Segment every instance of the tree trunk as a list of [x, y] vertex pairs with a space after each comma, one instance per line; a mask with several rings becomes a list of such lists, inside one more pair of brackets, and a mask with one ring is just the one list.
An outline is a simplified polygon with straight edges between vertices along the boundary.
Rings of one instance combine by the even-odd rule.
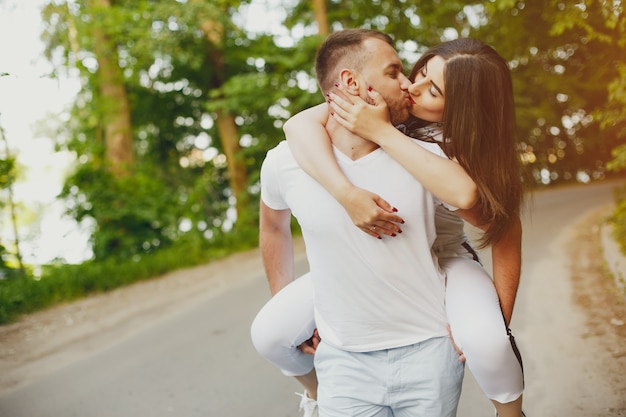
[[234, 115], [226, 112], [218, 111], [217, 126], [220, 138], [227, 160], [227, 168], [229, 176], [229, 185], [236, 199], [236, 207], [238, 215], [241, 214], [248, 204], [248, 199], [246, 196], [246, 189], [248, 177], [246, 168], [244, 163], [240, 160], [239, 156], [241, 149], [237, 128], [234, 119]]
[[[217, 111], [217, 127], [221, 144], [227, 160], [227, 168], [229, 176], [229, 186], [236, 200], [237, 217], [241, 220], [241, 216], [248, 205], [248, 199], [246, 191], [248, 179], [248, 173], [244, 161], [239, 157], [241, 149], [238, 131], [235, 121], [235, 115], [229, 111]], [[219, 23], [207, 19], [199, 23], [207, 41], [207, 60], [216, 71], [216, 75], [211, 81], [210, 89], [220, 88], [226, 80], [221, 45], [223, 37], [223, 28]]]
[[[106, 148], [106, 162], [110, 171], [117, 177], [128, 175], [131, 171], [133, 164], [133, 149], [131, 111], [128, 97], [121, 68], [119, 67], [116, 47], [100, 25], [96, 14], [94, 21], [93, 33], [95, 44], [95, 51], [98, 64], [99, 91], [102, 101], [103, 126]], [[93, 8], [104, 12], [112, 7], [110, 0], [92, 0]]]
[[313, 0], [313, 9], [315, 18], [318, 28], [318, 34], [325, 36], [329, 35], [329, 26], [327, 12], [326, 4], [326, 0]]

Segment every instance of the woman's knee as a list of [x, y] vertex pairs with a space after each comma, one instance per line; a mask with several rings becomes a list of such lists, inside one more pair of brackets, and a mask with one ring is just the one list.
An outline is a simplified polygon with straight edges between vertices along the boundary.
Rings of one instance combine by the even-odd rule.
[[508, 367], [510, 363], [515, 357], [508, 335], [505, 333], [494, 335], [495, 334], [486, 335], [479, 332], [465, 340], [462, 348], [468, 361], [468, 365], [479, 364], [487, 372], [499, 373], [503, 367]]
[[269, 322], [261, 310], [252, 323], [250, 331], [252, 343], [259, 354], [266, 358], [280, 350], [288, 346], [289, 342], [280, 331], [282, 329], [270, 320]]

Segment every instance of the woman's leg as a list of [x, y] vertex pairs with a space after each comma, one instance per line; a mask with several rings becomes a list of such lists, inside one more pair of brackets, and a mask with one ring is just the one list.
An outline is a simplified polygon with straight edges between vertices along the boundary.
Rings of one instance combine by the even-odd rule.
[[315, 328], [313, 304], [313, 290], [310, 275], [305, 274], [282, 289], [269, 300], [258, 313], [251, 326], [251, 336], [253, 344], [260, 355], [276, 366], [287, 376], [294, 376], [305, 388], [309, 397], [315, 399], [317, 394], [317, 380], [314, 368], [312, 355], [305, 354], [296, 347], [311, 337]]
[[455, 342], [465, 354], [467, 364], [479, 385], [486, 395], [495, 405], [500, 417], [521, 416], [521, 397], [524, 385], [521, 358], [512, 338], [505, 325], [500, 308], [498, 297], [491, 279], [480, 264], [468, 258], [455, 257], [440, 259], [441, 266], [447, 274], [446, 305], [448, 319]]

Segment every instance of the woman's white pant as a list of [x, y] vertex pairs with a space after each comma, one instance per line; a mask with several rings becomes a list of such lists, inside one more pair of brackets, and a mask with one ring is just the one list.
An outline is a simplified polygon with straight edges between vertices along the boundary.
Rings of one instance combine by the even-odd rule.
[[305, 375], [313, 369], [313, 356], [301, 352], [297, 347], [311, 337], [316, 327], [314, 319], [313, 295], [313, 288], [310, 275], [307, 273], [284, 287], [270, 299], [258, 313], [251, 326], [251, 336], [253, 344], [261, 356], [275, 365], [287, 376], [296, 376]]
[[[511, 402], [519, 397], [523, 390], [523, 377], [521, 359], [504, 323], [496, 291], [491, 279], [479, 263], [464, 257], [438, 259], [447, 276], [446, 304], [448, 319], [456, 343], [464, 352], [467, 364], [477, 382], [488, 398], [503, 403]], [[285, 375], [293, 376], [305, 375], [313, 369], [313, 356], [302, 353], [297, 346], [310, 338], [315, 328], [313, 305], [313, 289], [310, 275], [306, 274], [292, 282], [272, 297], [258, 313], [251, 326], [251, 335], [253, 343], [260, 355], [278, 367]]]
[[464, 353], [467, 364], [480, 387], [489, 399], [504, 403], [515, 401], [523, 392], [523, 375], [521, 359], [513, 338], [506, 326], [502, 314], [496, 290], [490, 277], [478, 262], [464, 257], [454, 257], [452, 258], [440, 258], [439, 262], [447, 277], [446, 290], [446, 312], [455, 342]]

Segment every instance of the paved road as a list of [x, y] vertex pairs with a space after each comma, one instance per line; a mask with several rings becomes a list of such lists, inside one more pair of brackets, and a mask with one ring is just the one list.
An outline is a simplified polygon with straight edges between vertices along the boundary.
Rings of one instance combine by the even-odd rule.
[[[257, 356], [249, 342], [248, 325], [269, 295], [262, 269], [239, 276], [235, 265], [223, 272], [234, 276], [232, 288], [180, 308], [179, 312], [167, 315], [148, 327], [143, 327], [110, 346], [37, 378], [33, 381], [0, 395], [0, 417], [159, 417], [163, 416], [206, 417], [297, 417], [297, 397], [292, 393], [300, 389], [295, 381], [284, 376]], [[524, 358], [527, 386], [525, 399], [528, 417], [589, 417], [626, 416], [626, 403], [614, 395], [615, 381], [605, 378], [606, 370], [598, 366], [598, 350], [592, 339], [581, 339], [581, 329], [585, 320], [583, 311], [572, 302], [568, 251], [571, 227], [594, 209], [612, 203], [612, 183], [583, 187], [570, 187], [535, 194], [532, 216], [525, 218], [524, 269], [513, 325]], [[461, 417], [485, 417], [494, 415], [490, 403], [484, 398], [468, 371], [459, 413]], [[306, 261], [301, 256], [297, 264], [301, 272], [307, 270]], [[484, 253], [487, 265], [489, 254]]]
[[[590, 187], [569, 187], [535, 194], [532, 209], [524, 218], [523, 271], [512, 327], [523, 355], [526, 386], [524, 397], [525, 409], [528, 416], [547, 417], [595, 417], [626, 416], [626, 378], [614, 381], [607, 377], [606, 368], [614, 359], [593, 339], [587, 337], [585, 312], [573, 302], [571, 261], [571, 250], [577, 243], [573, 238], [573, 229], [598, 208], [612, 203], [614, 183]], [[480, 393], [471, 376], [467, 371], [459, 415], [465, 417], [492, 416], [490, 404]], [[625, 370], [626, 359], [622, 356], [616, 359]], [[615, 384], [621, 384], [621, 397], [615, 394]]]

